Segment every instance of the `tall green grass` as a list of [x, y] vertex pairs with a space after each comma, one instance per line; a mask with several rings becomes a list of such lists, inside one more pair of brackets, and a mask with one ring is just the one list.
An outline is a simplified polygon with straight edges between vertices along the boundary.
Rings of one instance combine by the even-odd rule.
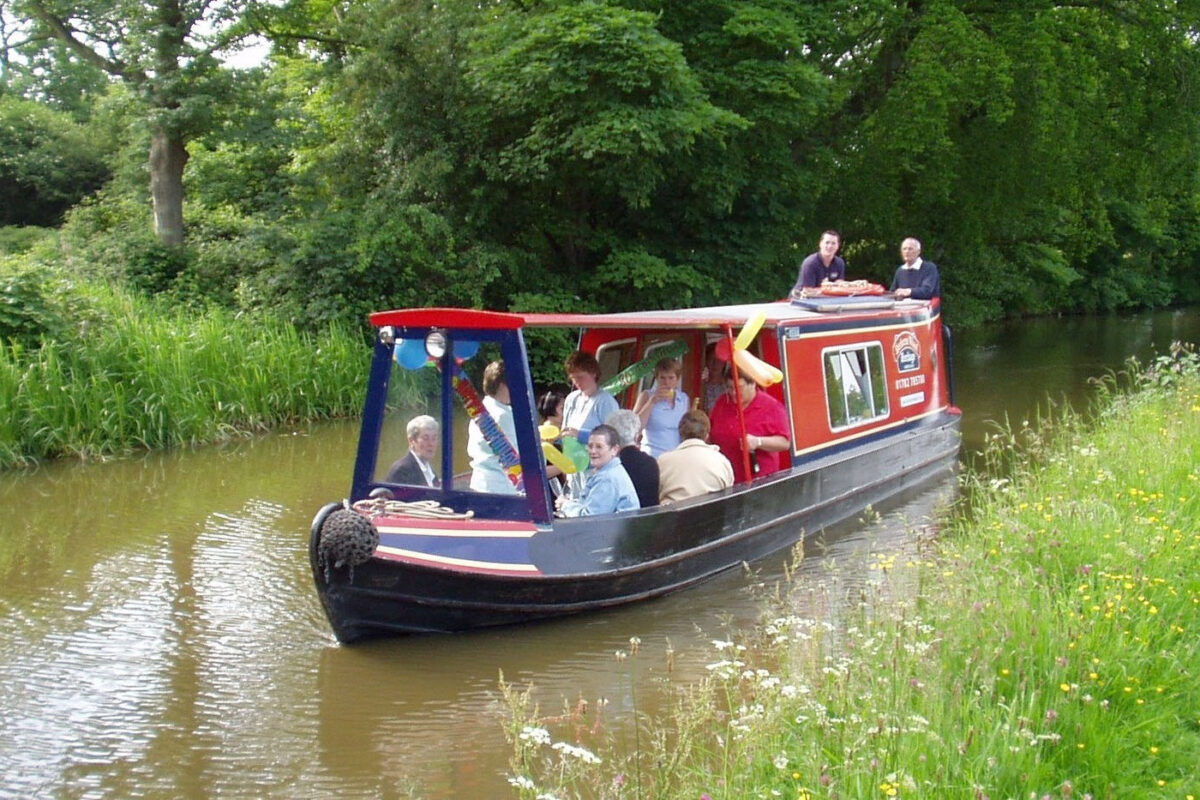
[[1200, 363], [1193, 352], [1178, 350], [1124, 381], [1107, 380], [1089, 421], [1068, 412], [1016, 435], [1026, 447], [1003, 458], [1008, 477], [976, 476], [970, 516], [949, 520], [938, 539], [907, 555], [879, 554], [871, 590], [836, 622], [797, 617], [783, 600], [773, 604], [760, 626], [716, 643], [709, 679], [682, 689], [672, 714], [643, 721], [645, 751], [550, 725], [510, 687], [513, 786], [520, 797], [767, 798], [1194, 798], [1200, 796]]
[[12, 344], [0, 350], [0, 467], [65, 456], [91, 458], [143, 449], [209, 442], [286, 423], [360, 413], [362, 405], [363, 375], [371, 353], [360, 334], [341, 327], [310, 335], [268, 315], [239, 315], [225, 311], [164, 310], [146, 301], [111, 292], [101, 292], [93, 312], [74, 338], [44, 342], [40, 347], [27, 349]]

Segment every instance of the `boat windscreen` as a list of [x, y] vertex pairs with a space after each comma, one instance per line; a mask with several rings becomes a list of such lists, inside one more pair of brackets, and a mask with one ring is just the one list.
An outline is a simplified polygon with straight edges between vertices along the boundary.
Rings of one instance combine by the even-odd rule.
[[396, 339], [374, 478], [382, 483], [503, 495], [524, 495], [518, 437], [500, 340], [503, 335], [484, 333], [470, 340], [450, 337], [451, 354], [437, 359], [429, 355], [424, 337]]

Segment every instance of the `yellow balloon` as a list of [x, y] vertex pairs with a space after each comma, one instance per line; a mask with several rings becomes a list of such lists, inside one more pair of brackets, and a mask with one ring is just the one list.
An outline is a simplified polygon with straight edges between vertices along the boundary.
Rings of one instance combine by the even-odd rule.
[[552, 441], [558, 439], [560, 435], [560, 429], [552, 423], [543, 423], [538, 427], [540, 438], [545, 441]]
[[575, 464], [550, 442], [542, 441], [542, 449], [545, 457], [548, 462], [561, 470], [566, 474], [574, 474], [577, 470]]
[[783, 378], [782, 372], [777, 368], [761, 360], [744, 350], [734, 350], [733, 354], [734, 360], [739, 370], [748, 376], [759, 385], [765, 387], [781, 382]]
[[756, 336], [764, 323], [766, 317], [765, 312], [759, 311], [749, 318], [734, 341], [733, 347], [735, 351], [744, 350], [749, 346]]

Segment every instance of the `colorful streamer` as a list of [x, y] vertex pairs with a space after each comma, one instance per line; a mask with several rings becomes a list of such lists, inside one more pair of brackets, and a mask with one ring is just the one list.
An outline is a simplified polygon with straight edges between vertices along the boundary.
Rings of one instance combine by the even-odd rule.
[[486, 441], [498, 458], [513, 485], [520, 490], [523, 486], [523, 478], [519, 455], [497, 423], [487, 410], [461, 366], [457, 366], [451, 377], [453, 387], [460, 397], [470, 418], [477, 423]]

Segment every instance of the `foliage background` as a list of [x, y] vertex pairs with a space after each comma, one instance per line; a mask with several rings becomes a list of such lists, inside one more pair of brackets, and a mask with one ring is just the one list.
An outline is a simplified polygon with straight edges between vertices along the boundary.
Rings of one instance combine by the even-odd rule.
[[[181, 3], [158, 0], [92, 0], [87, 4], [0, 0], [0, 225], [48, 227], [54, 235], [33, 237], [4, 228], [5, 271], [46, 269], [78, 280], [113, 281], [175, 305], [273, 311], [302, 326], [363, 323], [365, 312], [382, 307], [453, 304], [504, 309], [573, 310], [666, 307], [782, 297], [823, 228], [840, 229], [851, 276], [889, 282], [902, 236], [916, 235], [941, 268], [948, 317], [962, 325], [1007, 315], [1124, 309], [1196, 301], [1197, 203], [1197, 1], [1108, 0], [1104, 2], [892, 0], [621, 0], [493, 2], [402, 0]], [[182, 245], [151, 226], [148, 149], [165, 130], [185, 143]], [[187, 34], [147, 80], [128, 80], [84, 51], [114, 40], [140, 58], [180, 30]], [[271, 55], [252, 69], [233, 69], [226, 61], [251, 34], [268, 39]], [[0, 336], [35, 335], [27, 314]], [[55, 21], [77, 36], [68, 43]]]

